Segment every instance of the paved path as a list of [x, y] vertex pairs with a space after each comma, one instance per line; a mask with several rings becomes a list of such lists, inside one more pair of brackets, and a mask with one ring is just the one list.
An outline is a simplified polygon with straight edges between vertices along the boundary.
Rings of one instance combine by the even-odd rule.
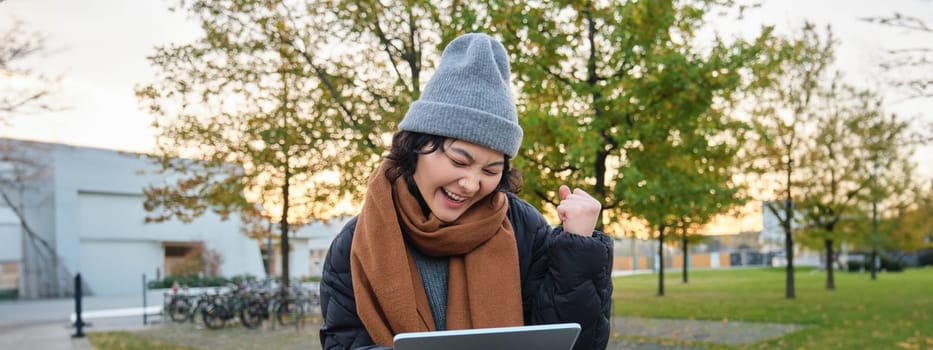
[[750, 344], [768, 339], [780, 337], [788, 333], [803, 329], [803, 326], [788, 324], [741, 322], [731, 321], [727, 322], [719, 321], [667, 319], [628, 317], [614, 317], [612, 328], [614, 333], [623, 336], [636, 336], [663, 339], [701, 341], [737, 345]]
[[75, 331], [65, 323], [46, 323], [19, 324], [14, 326], [6, 325], [0, 325], [0, 348], [5, 349], [34, 349], [53, 350], [92, 349], [86, 338], [73, 338], [69, 335]]
[[[84, 350], [92, 348], [86, 338], [71, 338], [77, 331], [70, 325], [75, 308], [73, 298], [5, 301], [0, 302], [0, 349], [48, 349], [55, 350], [78, 349]], [[134, 295], [107, 297], [88, 297], [83, 299], [84, 321], [90, 324], [84, 328], [85, 333], [89, 332], [120, 329], [138, 329], [143, 327], [142, 312], [142, 294]], [[147, 294], [147, 305], [162, 305], [162, 291]]]

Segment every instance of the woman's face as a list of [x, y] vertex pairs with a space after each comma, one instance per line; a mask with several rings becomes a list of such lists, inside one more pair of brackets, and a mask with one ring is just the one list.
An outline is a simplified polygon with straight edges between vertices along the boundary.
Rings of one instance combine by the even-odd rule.
[[[473, 205], [495, 190], [503, 174], [505, 157], [503, 153], [469, 142], [453, 139], [446, 139], [444, 147], [427, 154], [420, 154], [413, 177], [419, 190], [433, 214], [445, 223], [453, 223]], [[429, 149], [430, 145], [426, 145], [425, 150]]]

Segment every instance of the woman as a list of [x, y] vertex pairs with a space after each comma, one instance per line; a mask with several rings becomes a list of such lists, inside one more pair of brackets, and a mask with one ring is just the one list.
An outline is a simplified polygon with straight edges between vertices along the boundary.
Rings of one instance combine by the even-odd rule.
[[496, 327], [567, 322], [577, 322], [583, 327], [574, 349], [605, 348], [608, 341], [610, 316], [612, 240], [595, 228], [601, 205], [583, 190], [560, 186], [558, 213], [563, 225], [551, 228], [537, 210], [513, 194], [520, 182], [508, 162], [517, 154], [523, 136], [509, 84], [510, 70], [505, 49], [499, 42], [484, 34], [467, 34], [453, 40], [444, 50], [440, 65], [418, 101], [413, 103], [399, 127], [388, 156], [371, 177], [360, 216], [350, 221], [335, 239], [326, 258], [321, 286], [323, 323], [320, 333], [323, 349], [341, 348], [390, 347], [394, 335], [405, 332]]

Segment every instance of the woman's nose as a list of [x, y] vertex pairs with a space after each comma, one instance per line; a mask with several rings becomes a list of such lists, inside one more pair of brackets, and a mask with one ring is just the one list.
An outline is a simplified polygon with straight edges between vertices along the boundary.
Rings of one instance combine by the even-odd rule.
[[470, 192], [464, 194], [472, 194], [478, 191], [480, 186], [480, 183], [475, 174], [466, 174], [465, 176], [461, 177], [458, 184], [467, 191]]

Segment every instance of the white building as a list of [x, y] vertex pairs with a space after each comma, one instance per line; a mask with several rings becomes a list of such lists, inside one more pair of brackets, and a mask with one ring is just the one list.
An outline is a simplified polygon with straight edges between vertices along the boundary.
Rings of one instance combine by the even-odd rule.
[[[352, 217], [331, 218], [327, 223], [319, 222], [314, 222], [294, 228], [289, 238], [290, 248], [290, 258], [289, 263], [291, 278], [300, 278], [312, 276], [321, 276], [323, 268], [323, 263], [331, 243], [339, 232]], [[272, 253], [270, 271], [272, 275], [279, 275], [281, 263], [280, 247], [277, 241], [262, 242], [262, 251], [264, 260], [268, 260], [266, 255], [271, 247]], [[307, 252], [307, 254], [295, 253], [297, 252]]]
[[[209, 210], [206, 214], [190, 223], [172, 221], [144, 224], [145, 217], [143, 188], [148, 185], [161, 183], [167, 179], [144, 172], [158, 169], [151, 162], [136, 155], [107, 150], [4, 139], [0, 140], [0, 177], [0, 188], [8, 199], [0, 198], [0, 263], [2, 267], [0, 289], [9, 288], [14, 282], [20, 298], [33, 298], [63, 296], [72, 293], [74, 273], [81, 273], [85, 287], [94, 295], [115, 295], [141, 292], [143, 274], [152, 279], [164, 274], [168, 265], [192, 248], [198, 246], [219, 252], [222, 258], [219, 273], [225, 276], [244, 274], [265, 276], [258, 243], [241, 234], [239, 220], [235, 215], [225, 222]], [[33, 168], [41, 170], [21, 181], [10, 181], [9, 174], [16, 170], [8, 159], [14, 151], [19, 158], [35, 162]]]

